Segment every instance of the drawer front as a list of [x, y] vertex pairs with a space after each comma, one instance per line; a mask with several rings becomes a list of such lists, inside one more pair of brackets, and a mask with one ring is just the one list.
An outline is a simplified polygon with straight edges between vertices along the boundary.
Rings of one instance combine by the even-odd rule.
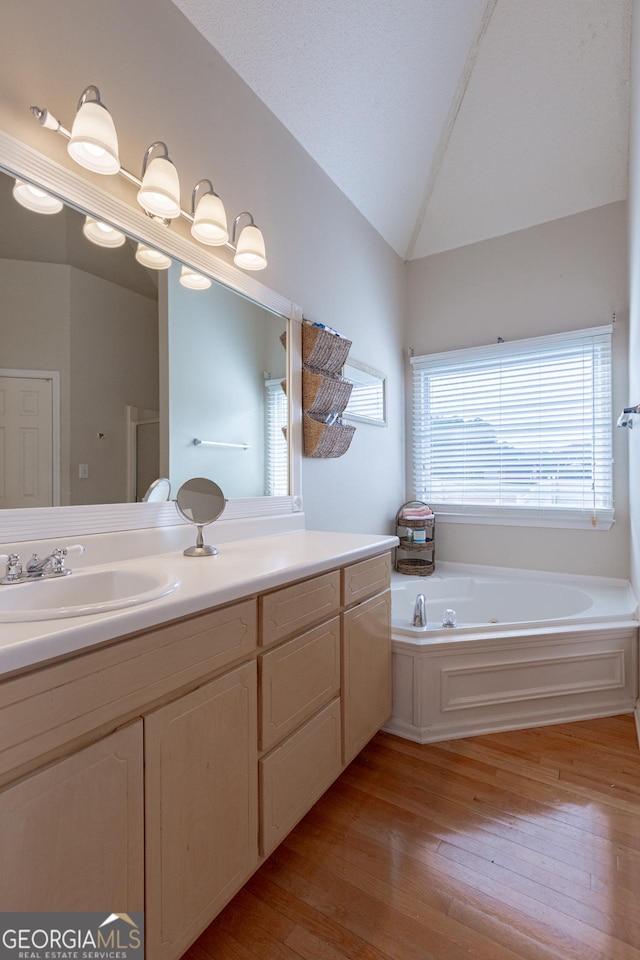
[[261, 598], [261, 645], [267, 646], [290, 637], [315, 624], [330, 618], [338, 612], [340, 605], [340, 571], [334, 571], [276, 591]]
[[262, 655], [259, 662], [260, 680], [260, 750], [268, 750], [312, 715], [324, 704], [340, 693], [340, 619], [336, 617], [327, 623]]
[[210, 674], [254, 650], [257, 642], [257, 605], [255, 600], [249, 600], [120, 641], [106, 647], [7, 681], [0, 685], [0, 775], [106, 725], [169, 695], [175, 690]]
[[381, 556], [371, 558], [345, 567], [342, 572], [342, 602], [344, 606], [349, 606], [366, 598], [374, 595], [388, 588], [390, 583], [391, 567], [391, 555], [387, 553]]
[[320, 797], [341, 771], [340, 751], [340, 699], [336, 698], [295, 733], [259, 762], [259, 772], [261, 803], [260, 830], [260, 853], [264, 856], [269, 854]]

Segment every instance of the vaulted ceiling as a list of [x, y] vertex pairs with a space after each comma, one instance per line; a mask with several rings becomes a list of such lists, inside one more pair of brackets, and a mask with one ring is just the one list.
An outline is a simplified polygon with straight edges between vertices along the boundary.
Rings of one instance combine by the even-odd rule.
[[173, 0], [400, 256], [413, 259], [507, 233], [626, 198], [627, 176], [631, 0], [322, 0]]

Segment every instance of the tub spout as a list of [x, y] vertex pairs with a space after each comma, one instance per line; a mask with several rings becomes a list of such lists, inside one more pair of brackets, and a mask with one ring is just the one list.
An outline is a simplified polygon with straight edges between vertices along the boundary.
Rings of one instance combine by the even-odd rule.
[[427, 623], [426, 602], [424, 594], [419, 594], [416, 598], [414, 609], [413, 622], [413, 627], [426, 627]]

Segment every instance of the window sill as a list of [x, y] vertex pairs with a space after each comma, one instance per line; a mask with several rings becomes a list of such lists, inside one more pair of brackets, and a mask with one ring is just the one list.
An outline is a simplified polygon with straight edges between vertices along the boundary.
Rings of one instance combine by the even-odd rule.
[[614, 523], [613, 511], [598, 517], [595, 526], [590, 515], [580, 514], [572, 516], [566, 513], [551, 514], [547, 512], [526, 511], [516, 513], [494, 512], [483, 512], [473, 508], [457, 510], [453, 508], [430, 503], [438, 523], [457, 523], [502, 526], [535, 527], [605, 531], [610, 530]]

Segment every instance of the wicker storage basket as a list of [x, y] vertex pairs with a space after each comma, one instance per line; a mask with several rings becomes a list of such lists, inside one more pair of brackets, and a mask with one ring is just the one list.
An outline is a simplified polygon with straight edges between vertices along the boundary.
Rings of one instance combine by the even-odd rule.
[[434, 571], [434, 562], [423, 558], [397, 558], [396, 563], [396, 568], [397, 572], [414, 576], [426, 576], [431, 575]]
[[399, 549], [410, 551], [433, 551], [436, 542], [432, 539], [426, 540], [426, 542], [418, 542], [410, 540], [405, 537], [399, 536]]
[[348, 449], [356, 428], [340, 422], [328, 424], [314, 418], [305, 411], [303, 415], [304, 441], [304, 452], [307, 457], [320, 458], [336, 458], [342, 456]]
[[302, 401], [303, 409], [310, 414], [316, 414], [326, 416], [332, 413], [341, 414], [347, 405], [350, 397], [353, 385], [351, 381], [334, 374], [329, 374], [304, 367], [302, 375]]
[[302, 328], [302, 359], [305, 364], [317, 370], [337, 374], [346, 361], [352, 342], [346, 339], [315, 326], [303, 323]]

